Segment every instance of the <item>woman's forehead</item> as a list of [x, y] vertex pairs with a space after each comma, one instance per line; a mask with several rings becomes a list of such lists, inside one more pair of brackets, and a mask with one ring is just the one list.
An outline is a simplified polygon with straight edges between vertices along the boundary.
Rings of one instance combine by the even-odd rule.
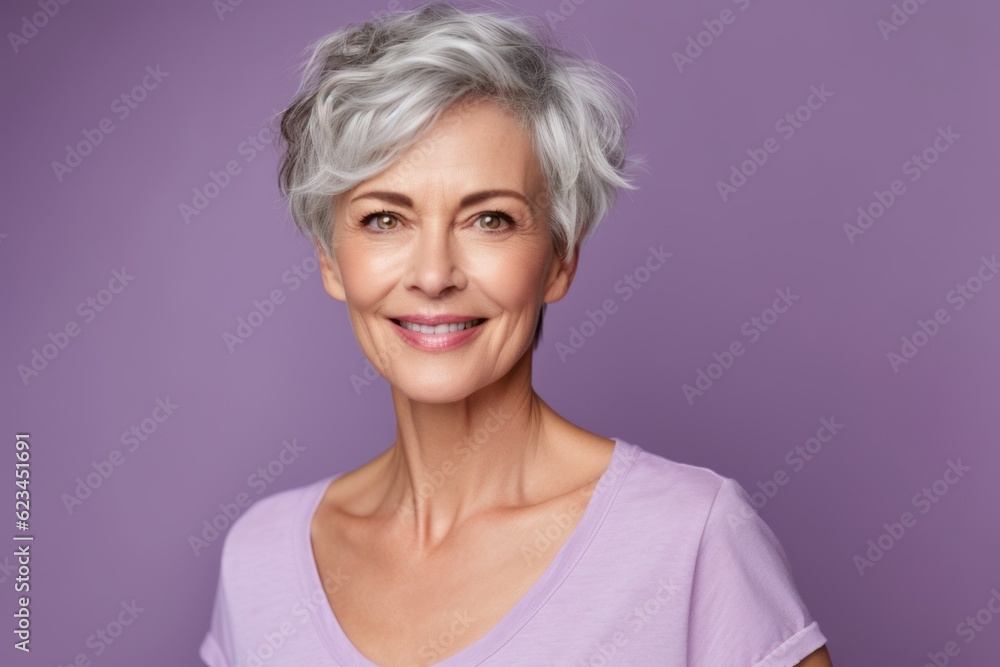
[[531, 140], [513, 116], [497, 107], [482, 106], [456, 116], [440, 118], [416, 143], [408, 148], [389, 168], [353, 188], [354, 193], [370, 189], [401, 191], [440, 191], [460, 198], [471, 191], [506, 189], [518, 191], [527, 196], [538, 189], [542, 174]]

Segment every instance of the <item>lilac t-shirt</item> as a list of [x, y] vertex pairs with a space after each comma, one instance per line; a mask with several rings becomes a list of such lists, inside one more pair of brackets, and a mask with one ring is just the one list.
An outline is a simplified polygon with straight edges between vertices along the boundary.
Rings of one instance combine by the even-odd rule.
[[[705, 468], [672, 461], [615, 437], [615, 450], [577, 524], [544, 573], [498, 624], [472, 644], [433, 665], [437, 667], [492, 666], [553, 666], [595, 667], [607, 665], [697, 667], [791, 667], [827, 641], [796, 590], [788, 558], [774, 534], [757, 513], [741, 484]], [[209, 667], [376, 666], [349, 641], [327, 602], [325, 590], [350, 579], [339, 572], [319, 573], [311, 550], [309, 526], [328, 484], [340, 474], [256, 502], [232, 526], [223, 545], [220, 576], [210, 628], [199, 653]], [[447, 632], [414, 659], [426, 665], [454, 639]], [[459, 614], [449, 631], [460, 634], [464, 626]], [[543, 533], [539, 543], [524, 548], [545, 550]]]

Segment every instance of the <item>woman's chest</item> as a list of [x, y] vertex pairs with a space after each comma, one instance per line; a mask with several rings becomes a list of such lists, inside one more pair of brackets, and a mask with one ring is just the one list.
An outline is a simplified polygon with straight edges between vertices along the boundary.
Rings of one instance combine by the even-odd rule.
[[[369, 541], [314, 539], [314, 558], [324, 584], [328, 604], [352, 646], [372, 661], [384, 667], [432, 665], [476, 642], [499, 624], [528, 594], [547, 570], [579, 522], [585, 503], [565, 502], [528, 518], [479, 528], [426, 557], [415, 557], [405, 546]], [[336, 526], [327, 526], [331, 533], [337, 533]]]

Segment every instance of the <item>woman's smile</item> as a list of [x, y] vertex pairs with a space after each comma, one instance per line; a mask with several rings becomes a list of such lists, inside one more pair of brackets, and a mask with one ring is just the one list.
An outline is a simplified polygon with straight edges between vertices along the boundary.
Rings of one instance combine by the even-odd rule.
[[[404, 340], [419, 349], [434, 351], [450, 350], [474, 339], [487, 318], [463, 318], [451, 316], [442, 317], [414, 317], [410, 319], [400, 319], [390, 318], [394, 328]], [[435, 323], [414, 322], [414, 318]]]

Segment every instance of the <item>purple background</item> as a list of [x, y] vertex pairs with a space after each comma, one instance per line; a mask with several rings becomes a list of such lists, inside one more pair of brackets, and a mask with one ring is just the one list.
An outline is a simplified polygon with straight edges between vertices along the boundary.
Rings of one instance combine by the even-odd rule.
[[[894, 12], [889, 0], [706, 2], [519, 1], [513, 5], [549, 17], [570, 48], [588, 51], [629, 80], [639, 101], [631, 151], [648, 156], [649, 167], [585, 250], [568, 298], [550, 307], [535, 365], [535, 388], [556, 410], [587, 429], [734, 477], [751, 492], [783, 470], [788, 480], [759, 509], [788, 552], [800, 591], [826, 634], [835, 665], [922, 665], [951, 640], [961, 649], [951, 665], [994, 665], [1000, 652], [1000, 617], [966, 639], [957, 625], [983, 608], [1000, 584], [998, 408], [1000, 280], [987, 281], [961, 309], [946, 296], [1000, 250], [997, 217], [1000, 9], [993, 1], [928, 2], [885, 39], [877, 24]], [[356, 390], [350, 379], [367, 369], [342, 304], [327, 296], [315, 272], [293, 288], [282, 276], [314, 252], [296, 232], [275, 185], [276, 151], [244, 145], [292, 96], [301, 49], [324, 33], [388, 8], [380, 2], [243, 2], [223, 14], [207, 1], [174, 3], [70, 2], [22, 44], [1, 58], [5, 85], [5, 210], [0, 232], [3, 323], [1, 465], [12, 471], [15, 432], [31, 432], [33, 650], [29, 657], [11, 649], [12, 545], [1, 549], [3, 664], [65, 665], [82, 652], [96, 665], [194, 665], [214, 594], [221, 537], [195, 555], [187, 539], [243, 492], [255, 499], [364, 463], [392, 443], [394, 423], [387, 383], [380, 377]], [[276, 288], [286, 300], [231, 354], [222, 337]], [[724, 202], [716, 185], [770, 136], [780, 148]], [[853, 560], [908, 510], [917, 520], [862, 577]], [[125, 462], [71, 513], [63, 498], [117, 448]], [[143, 612], [100, 657], [85, 642], [133, 599]], [[681, 72], [671, 57], [726, 8], [734, 20]], [[660, 245], [674, 256], [626, 301], [613, 287]], [[906, 191], [851, 244], [844, 228], [898, 178]], [[787, 287], [800, 298], [754, 343], [740, 329]], [[746, 351], [689, 403], [681, 389], [737, 339]], [[231, 159], [241, 170], [187, 225], [179, 210]], [[563, 363], [556, 349], [609, 297], [619, 309]], [[51, 166], [108, 117], [115, 128], [61, 181]], [[950, 319], [896, 372], [887, 358], [941, 308]], [[80, 332], [26, 384], [17, 371], [71, 320]], [[119, 437], [167, 398], [179, 406], [134, 452]], [[923, 514], [911, 500], [957, 460], [971, 469]], [[135, 278], [90, 322], [76, 309], [123, 268]], [[799, 470], [785, 456], [815, 434], [824, 416], [845, 426]], [[932, 145], [940, 126], [960, 136], [914, 183], [903, 164]], [[788, 139], [774, 123], [806, 102], [814, 85], [834, 94]], [[147, 65], [169, 73], [124, 120], [111, 102], [142, 82]], [[293, 438], [306, 450], [263, 488], [250, 478]], [[17, 0], [0, 9], [4, 32], [18, 32], [39, 6]], [[12, 473], [0, 471], [4, 543], [14, 534]]]

